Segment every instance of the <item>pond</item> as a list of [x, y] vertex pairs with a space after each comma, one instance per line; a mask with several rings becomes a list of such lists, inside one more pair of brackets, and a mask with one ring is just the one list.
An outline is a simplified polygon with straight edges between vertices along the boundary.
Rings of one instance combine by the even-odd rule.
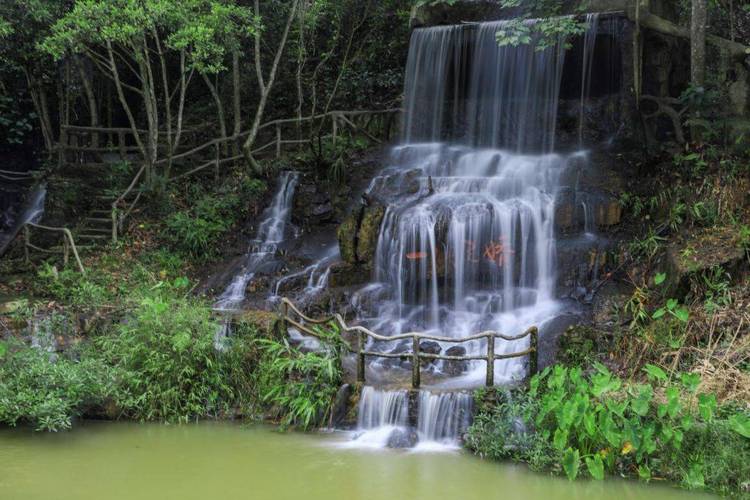
[[532, 500], [537, 499], [574, 500], [611, 498], [624, 499], [645, 499], [710, 498], [666, 487], [619, 480], [571, 482], [530, 472], [523, 467], [484, 461], [460, 451], [424, 452], [348, 448], [346, 433], [321, 434], [280, 433], [268, 427], [215, 423], [174, 426], [120, 423], [85, 423], [72, 431], [57, 434], [35, 433], [26, 429], [0, 429], [0, 498], [5, 500], [56, 499], [95, 500], [192, 499], [359, 499], [481, 499], [498, 498]]

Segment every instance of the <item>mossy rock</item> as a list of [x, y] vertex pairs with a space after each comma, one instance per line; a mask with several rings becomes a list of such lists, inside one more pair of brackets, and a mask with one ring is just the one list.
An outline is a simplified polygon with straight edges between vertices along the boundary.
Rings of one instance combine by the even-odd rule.
[[378, 241], [380, 228], [385, 212], [385, 207], [380, 205], [364, 208], [364, 213], [357, 234], [357, 248], [356, 250], [357, 260], [371, 267], [374, 259]]
[[370, 271], [363, 266], [358, 264], [352, 264], [345, 262], [335, 263], [331, 268], [329, 283], [330, 287], [345, 287], [366, 284], [370, 279]]
[[250, 310], [244, 312], [234, 320], [234, 333], [239, 336], [257, 336], [274, 339], [280, 339], [284, 338], [286, 334], [283, 321], [280, 315], [273, 312], [258, 310]]
[[357, 261], [357, 233], [362, 215], [363, 207], [360, 206], [354, 210], [347, 216], [339, 227], [337, 232], [337, 236], [339, 244], [340, 254], [343, 261], [354, 265]]

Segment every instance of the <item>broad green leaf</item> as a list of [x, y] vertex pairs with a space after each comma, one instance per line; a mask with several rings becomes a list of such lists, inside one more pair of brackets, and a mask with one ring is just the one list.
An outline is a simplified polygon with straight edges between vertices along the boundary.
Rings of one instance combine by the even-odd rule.
[[659, 367], [655, 365], [651, 364], [644, 365], [643, 371], [646, 372], [650, 379], [655, 379], [661, 381], [667, 380], [667, 374]]
[[693, 489], [700, 489], [705, 487], [705, 481], [704, 477], [703, 470], [700, 464], [694, 463], [686, 473], [683, 477], [683, 482], [688, 488]]
[[568, 438], [568, 430], [558, 429], [554, 432], [553, 445], [559, 450], [563, 450], [567, 444]]
[[562, 461], [562, 465], [565, 472], [567, 476], [571, 481], [575, 480], [578, 475], [580, 462], [580, 455], [577, 449], [568, 448], [563, 455]]
[[741, 435], [749, 439], [750, 439], [750, 417], [742, 414], [737, 414], [729, 418], [729, 424], [731, 429]]
[[662, 317], [666, 314], [666, 309], [664, 308], [659, 308], [653, 313], [652, 318], [652, 319], [656, 320]]
[[666, 306], [669, 311], [674, 310], [678, 305], [678, 303], [677, 299], [671, 298], [667, 300]]
[[684, 306], [677, 309], [674, 314], [681, 321], [685, 323], [689, 321], [689, 310], [685, 307]]
[[655, 275], [654, 280], [655, 285], [661, 285], [666, 279], [667, 275], [664, 273], [659, 273]]
[[650, 468], [645, 464], [638, 466], [638, 472], [640, 479], [646, 481], [646, 482], [650, 481], [651, 477], [652, 477]]
[[702, 419], [707, 422], [712, 422], [714, 413], [717, 406], [717, 400], [715, 394], [698, 394], [698, 403], [699, 413]]
[[700, 383], [701, 379], [699, 374], [695, 373], [683, 373], [681, 376], [681, 380], [683, 385], [689, 392], [694, 393], [697, 389]]
[[597, 453], [592, 458], [588, 457], [585, 460], [588, 470], [590, 474], [594, 479], [599, 480], [604, 480], [604, 465], [601, 456]]
[[680, 396], [679, 389], [676, 387], [668, 387], [665, 392], [667, 399], [667, 413], [670, 417], [674, 418], [678, 414], [681, 409], [680, 400], [679, 402]]
[[631, 401], [631, 407], [636, 414], [640, 416], [644, 416], [648, 413], [651, 400], [653, 396], [653, 388], [649, 385], [639, 385], [638, 390], [637, 397]]

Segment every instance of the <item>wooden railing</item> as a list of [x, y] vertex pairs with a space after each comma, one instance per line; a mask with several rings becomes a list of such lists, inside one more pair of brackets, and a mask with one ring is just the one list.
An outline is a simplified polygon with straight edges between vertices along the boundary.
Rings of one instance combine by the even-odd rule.
[[[471, 361], [476, 360], [486, 361], [486, 386], [490, 387], [494, 386], [494, 362], [500, 360], [529, 356], [529, 375], [532, 376], [538, 372], [538, 327], [531, 327], [518, 336], [507, 336], [494, 331], [487, 331], [463, 338], [444, 337], [415, 332], [411, 332], [392, 336], [380, 335], [361, 326], [349, 326], [340, 314], [318, 319], [311, 318], [302, 313], [288, 298], [283, 298], [280, 305], [282, 318], [285, 324], [295, 327], [302, 333], [324, 340], [322, 336], [312, 328], [303, 323], [318, 325], [334, 323], [344, 333], [357, 333], [357, 346], [352, 346], [344, 339], [344, 344], [349, 351], [357, 355], [357, 382], [365, 383], [366, 357], [398, 358], [411, 357], [412, 371], [412, 387], [416, 389], [421, 385], [421, 360]], [[487, 349], [486, 354], [479, 355], [453, 356], [420, 352], [420, 342], [424, 340], [459, 344], [483, 339], [487, 339]], [[412, 353], [386, 353], [367, 350], [367, 338], [387, 342], [412, 339]], [[530, 337], [530, 343], [527, 349], [515, 353], [495, 354], [495, 340], [515, 341]]]
[[[262, 135], [265, 131], [272, 130], [271, 140], [252, 150], [250, 154], [255, 155], [269, 150], [273, 151], [276, 158], [281, 156], [282, 149], [286, 146], [297, 146], [310, 143], [311, 138], [284, 139], [283, 127], [294, 126], [292, 133], [300, 136], [299, 128], [304, 124], [314, 124], [319, 122], [323, 128], [329, 125], [325, 123], [330, 119], [330, 134], [325, 135], [335, 145], [345, 129], [360, 133], [376, 143], [382, 143], [383, 139], [376, 137], [376, 134], [368, 130], [370, 122], [376, 117], [384, 117], [385, 140], [389, 139], [392, 132], [395, 128], [395, 118], [402, 110], [396, 108], [384, 110], [330, 111], [326, 113], [301, 118], [279, 119], [270, 121], [261, 125], [258, 130], [258, 134]], [[212, 158], [187, 171], [169, 179], [171, 181], [186, 177], [205, 169], [213, 167], [217, 176], [222, 164], [234, 162], [244, 158], [243, 154], [227, 155], [223, 153], [230, 145], [239, 150], [244, 139], [250, 134], [249, 130], [241, 133], [223, 138], [214, 139], [187, 151], [156, 161], [156, 165], [163, 164], [169, 161], [185, 161], [197, 156], [201, 153], [211, 152]], [[368, 119], [367, 123], [356, 124], [357, 119]]]
[[[45, 253], [55, 253], [62, 252], [64, 264], [67, 265], [69, 261], [69, 255], [72, 252], [79, 270], [82, 274], [86, 273], [79, 255], [78, 250], [70, 230], [63, 227], [54, 227], [46, 226], [30, 222], [24, 224], [24, 250], [26, 262], [30, 262], [30, 250], [34, 250]], [[63, 244], [61, 250], [50, 249], [46, 249], [36, 246], [31, 243], [31, 228], [60, 233], [63, 235]]]
[[[258, 130], [259, 135], [268, 130], [273, 130], [272, 140], [252, 150], [250, 154], [255, 155], [271, 149], [277, 158], [281, 155], [282, 149], [286, 146], [306, 144], [312, 139], [284, 139], [283, 127], [294, 125], [296, 133], [300, 133], [299, 127], [303, 124], [311, 124], [320, 123], [322, 127], [330, 120], [331, 134], [326, 136], [335, 144], [345, 129], [361, 133], [375, 142], [382, 143], [375, 133], [368, 129], [372, 121], [377, 117], [384, 117], [381, 124], [387, 140], [395, 128], [395, 117], [402, 111], [398, 109], [381, 110], [333, 111], [308, 117], [273, 120], [261, 125]], [[128, 153], [138, 152], [138, 148], [128, 142], [134, 142], [132, 128], [107, 128], [72, 126], [65, 126], [59, 146], [62, 162], [65, 152], [71, 151], [78, 154], [91, 153], [117, 152], [124, 158]], [[194, 160], [210, 153], [212, 157], [187, 171], [170, 178], [167, 182], [174, 181], [213, 167], [218, 178], [221, 165], [244, 159], [244, 154], [229, 154], [230, 149], [236, 151], [240, 149], [240, 143], [249, 135], [249, 131], [224, 138], [214, 139], [193, 148], [156, 161], [154, 165]], [[116, 243], [123, 229], [124, 223], [141, 197], [142, 191], [139, 191], [132, 202], [126, 204], [126, 198], [130, 195], [145, 172], [145, 163], [135, 176], [128, 187], [111, 205], [112, 231], [112, 242]], [[107, 138], [107, 145], [100, 146], [101, 138]], [[357, 124], [356, 120], [367, 119], [366, 123]], [[140, 134], [145, 134], [146, 130], [136, 130]]]

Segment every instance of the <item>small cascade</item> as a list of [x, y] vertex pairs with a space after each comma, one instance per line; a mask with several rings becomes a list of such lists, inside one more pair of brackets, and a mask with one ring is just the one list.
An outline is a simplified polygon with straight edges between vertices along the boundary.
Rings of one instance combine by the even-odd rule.
[[420, 391], [419, 406], [418, 429], [420, 441], [436, 442], [444, 444], [455, 444], [471, 423], [473, 399], [469, 393], [463, 392], [448, 392], [434, 393], [427, 391]]
[[[44, 213], [44, 209], [47, 191], [45, 184], [40, 184], [29, 194], [18, 217], [1, 221], [0, 228], [5, 230], [0, 231], [0, 255], [2, 255], [24, 225], [30, 222], [35, 223], [39, 221]], [[7, 215], [3, 214], [4, 218]]]
[[272, 289], [273, 290], [268, 300], [272, 303], [277, 303], [286, 291], [297, 290], [302, 289], [293, 299], [303, 307], [316, 297], [321, 292], [327, 288], [332, 266], [339, 258], [339, 252], [338, 247], [334, 245], [323, 251], [322, 256], [312, 264], [301, 270], [284, 276], [278, 279]]
[[280, 176], [278, 189], [271, 204], [264, 213], [262, 221], [257, 230], [256, 238], [251, 242], [250, 249], [241, 271], [235, 277], [219, 298], [214, 307], [218, 310], [233, 310], [240, 306], [245, 298], [245, 292], [248, 284], [263, 267], [274, 259], [279, 244], [284, 241], [285, 231], [291, 217], [291, 209], [298, 178], [298, 172], [285, 171]]
[[[425, 390], [412, 393], [406, 390], [382, 390], [367, 386], [362, 389], [359, 402], [357, 430], [350, 446], [404, 448], [451, 448], [456, 447], [463, 433], [471, 423], [473, 400], [469, 392], [433, 392]], [[417, 408], [409, 407], [417, 404]], [[417, 420], [410, 422], [410, 418]]]

